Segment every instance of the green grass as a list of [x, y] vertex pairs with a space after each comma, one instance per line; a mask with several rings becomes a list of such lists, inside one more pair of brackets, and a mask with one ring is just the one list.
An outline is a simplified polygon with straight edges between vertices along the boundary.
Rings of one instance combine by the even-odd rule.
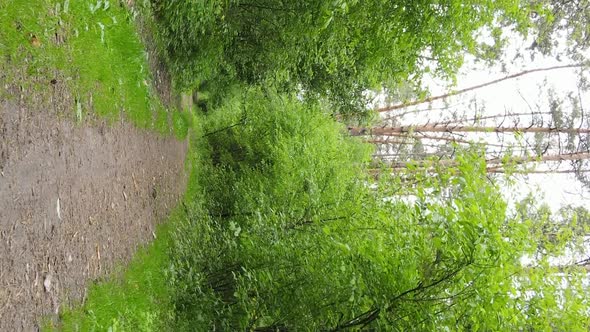
[[158, 229], [157, 238], [154, 242], [138, 251], [132, 261], [123, 273], [115, 273], [106, 281], [94, 284], [90, 287], [87, 301], [81, 306], [66, 309], [61, 312], [59, 322], [47, 323], [44, 330], [83, 331], [105, 331], [110, 329], [114, 331], [150, 331], [165, 327], [173, 312], [170, 303], [170, 293], [165, 272], [169, 266], [169, 259], [168, 250], [170, 238], [170, 229], [178, 219], [183, 218], [181, 209], [177, 209], [172, 214], [169, 220]]
[[[132, 13], [117, 1], [95, 0], [91, 1], [49, 0], [5, 0], [0, 2], [0, 69], [7, 83], [13, 82], [41, 95], [50, 90], [52, 78], [65, 83], [73, 98], [81, 108], [80, 120], [91, 114], [115, 121], [123, 117], [141, 128], [146, 128], [165, 134], [177, 133], [169, 111], [160, 102], [150, 86], [151, 80], [146, 52], [136, 30]], [[71, 105], [72, 114], [76, 114], [77, 105]]]
[[172, 112], [172, 117], [173, 131], [176, 137], [180, 139], [184, 138], [188, 135], [188, 131], [192, 124], [191, 112], [189, 109], [184, 111], [176, 111]]

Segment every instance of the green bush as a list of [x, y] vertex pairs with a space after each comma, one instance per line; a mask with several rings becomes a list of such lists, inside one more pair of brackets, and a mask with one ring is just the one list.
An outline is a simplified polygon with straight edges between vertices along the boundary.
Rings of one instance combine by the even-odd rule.
[[180, 289], [177, 304], [179, 327], [199, 325], [204, 328], [243, 329], [249, 324], [248, 317], [255, 309], [249, 305], [238, 304], [238, 275], [251, 268], [251, 260], [255, 259], [249, 247], [268, 236], [280, 238], [283, 232], [290, 234], [300, 228], [304, 229], [323, 219], [332, 219], [336, 210], [346, 214], [362, 192], [355, 190], [361, 183], [358, 177], [363, 162], [369, 159], [369, 149], [346, 135], [345, 128], [319, 109], [308, 109], [294, 97], [282, 96], [255, 88], [251, 88], [230, 98], [222, 108], [214, 111], [204, 123], [203, 138], [206, 142], [210, 156], [204, 158], [199, 170], [206, 176], [199, 178], [203, 198], [194, 200], [204, 204], [189, 209], [196, 212], [177, 233], [174, 254], [175, 289]]

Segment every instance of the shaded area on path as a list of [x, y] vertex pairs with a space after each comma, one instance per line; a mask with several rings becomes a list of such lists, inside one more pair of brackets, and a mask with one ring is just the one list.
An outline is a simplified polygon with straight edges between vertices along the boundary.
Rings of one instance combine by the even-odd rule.
[[186, 143], [137, 129], [125, 122], [110, 126], [100, 122], [90, 126], [80, 126], [67, 119], [61, 119], [52, 111], [26, 109], [23, 103], [0, 101], [0, 331], [37, 329], [41, 315], [58, 313], [61, 307], [84, 299], [90, 282], [106, 275], [118, 264], [123, 264], [129, 260], [139, 245], [152, 239], [156, 224], [162, 221], [184, 192], [186, 181], [184, 162], [187, 147]]

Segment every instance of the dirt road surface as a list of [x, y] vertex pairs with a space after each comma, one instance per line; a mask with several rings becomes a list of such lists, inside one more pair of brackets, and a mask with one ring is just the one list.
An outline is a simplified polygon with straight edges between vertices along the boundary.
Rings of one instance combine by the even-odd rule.
[[[58, 313], [64, 305], [84, 300], [87, 286], [94, 280], [109, 274], [116, 265], [129, 261], [138, 246], [152, 239], [156, 224], [162, 221], [181, 196], [185, 187], [186, 178], [184, 166], [186, 143], [135, 128], [123, 122], [107, 125], [99, 120], [83, 125], [77, 124], [68, 116], [61, 116], [54, 110], [46, 110], [47, 101], [36, 105], [14, 98], [10, 100], [0, 100], [0, 331], [33, 331], [38, 329], [42, 315]], [[74, 105], [73, 101], [60, 99], [59, 104]], [[54, 94], [53, 98], [68, 98]]]

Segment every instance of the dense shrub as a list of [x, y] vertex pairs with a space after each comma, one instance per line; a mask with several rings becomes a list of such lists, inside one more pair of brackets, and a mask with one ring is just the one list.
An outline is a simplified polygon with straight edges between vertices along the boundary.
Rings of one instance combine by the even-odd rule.
[[172, 256], [175, 260], [173, 271], [174, 288], [180, 290], [176, 301], [180, 327], [197, 325], [225, 329], [243, 328], [250, 323], [248, 317], [255, 309], [246, 303], [239, 303], [243, 292], [250, 293], [249, 289], [243, 288], [241, 275], [258, 264], [253, 254], [261, 239], [266, 245], [280, 240], [283, 235], [296, 233], [299, 228], [306, 229], [323, 220], [343, 220], [352, 216], [335, 217], [334, 213], [348, 213], [363, 192], [355, 190], [364, 186], [358, 177], [363, 162], [369, 159], [369, 149], [346, 135], [345, 129], [320, 110], [306, 108], [295, 97], [287, 97], [253, 88], [229, 98], [223, 108], [216, 110], [205, 122], [201, 140], [205, 142], [210, 155], [201, 157], [200, 172], [205, 175], [198, 180], [203, 191], [195, 201], [199, 206], [186, 206], [192, 216], [178, 231]]

